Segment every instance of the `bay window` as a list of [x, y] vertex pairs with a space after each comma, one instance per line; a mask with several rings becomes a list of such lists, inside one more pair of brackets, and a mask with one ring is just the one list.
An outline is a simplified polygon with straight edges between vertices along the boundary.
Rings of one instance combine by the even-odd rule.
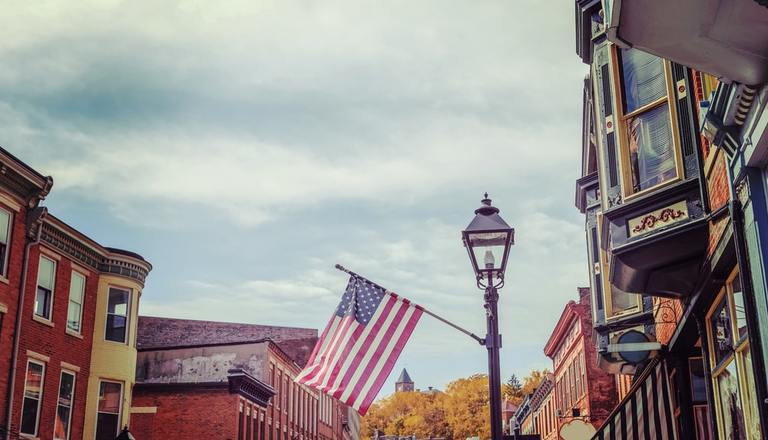
[[130, 307], [130, 290], [114, 287], [110, 287], [108, 293], [108, 301], [106, 323], [105, 340], [122, 343], [127, 343], [128, 330], [127, 332]]
[[623, 193], [625, 198], [678, 179], [682, 174], [682, 159], [676, 133], [676, 110], [669, 97], [674, 95], [669, 64], [660, 58], [636, 49], [620, 49], [613, 47], [611, 51], [613, 64], [613, 80], [614, 96], [617, 101], [616, 124], [619, 134], [620, 155]]
[[118, 434], [120, 424], [120, 420], [122, 396], [122, 384], [117, 382], [101, 381], [100, 383], [99, 394], [96, 433], [95, 440], [113, 440]]
[[45, 364], [30, 360], [27, 364], [22, 407], [22, 412], [20, 428], [20, 433], [36, 437], [38, 433], [40, 410], [44, 382], [45, 368]]
[[713, 388], [715, 395], [719, 438], [755, 440], [760, 439], [760, 422], [757, 410], [756, 386], [754, 376], [743, 298], [738, 271], [734, 271], [729, 278], [707, 315], [707, 332], [709, 341]]
[[39, 261], [38, 272], [37, 288], [34, 307], [34, 314], [37, 316], [49, 321], [52, 319], [52, 310], [55, 280], [56, 262], [46, 257], [41, 256]]
[[81, 333], [83, 304], [84, 300], [85, 282], [85, 277], [78, 272], [72, 270], [69, 295], [69, 300], [67, 320], [67, 329], [79, 334]]
[[54, 428], [54, 440], [69, 440], [72, 411], [74, 395], [75, 381], [75, 374], [67, 371], [62, 371], [61, 374], [56, 416]]

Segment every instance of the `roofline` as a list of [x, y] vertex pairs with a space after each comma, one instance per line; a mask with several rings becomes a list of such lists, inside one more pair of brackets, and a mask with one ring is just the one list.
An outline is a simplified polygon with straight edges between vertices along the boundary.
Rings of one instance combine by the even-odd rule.
[[546, 356], [551, 357], [563, 337], [568, 325], [573, 321], [573, 317], [579, 318], [575, 309], [576, 303], [571, 299], [565, 306], [557, 323], [544, 348], [544, 352]]
[[0, 146], [0, 161], [7, 165], [11, 165], [14, 169], [33, 183], [37, 184], [41, 189], [45, 188], [51, 176], [45, 176], [17, 157], [15, 156], [7, 150]]
[[[307, 330], [314, 331], [317, 337], [318, 329], [314, 328], [306, 327], [282, 326], [274, 325], [257, 324], [239, 322], [219, 321], [215, 321], [194, 319], [184, 318], [178, 318], [158, 316], [146, 315], [140, 315], [139, 318], [147, 318], [167, 320], [201, 322], [223, 324], [231, 324], [253, 326], [269, 327], [283, 329], [292, 329]], [[268, 337], [263, 339], [269, 339]], [[299, 339], [298, 337], [293, 339]]]
[[86, 235], [53, 214], [48, 213], [44, 221], [52, 226], [57, 228], [63, 232], [73, 236], [91, 248], [96, 252], [106, 257], [119, 258], [129, 258], [135, 260], [139, 263], [148, 266], [148, 270], [152, 269], [151, 263], [138, 253], [117, 248], [104, 246]]

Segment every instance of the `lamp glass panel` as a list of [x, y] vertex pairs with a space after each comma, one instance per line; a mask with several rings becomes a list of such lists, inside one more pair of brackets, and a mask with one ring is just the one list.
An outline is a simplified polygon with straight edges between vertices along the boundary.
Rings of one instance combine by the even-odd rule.
[[484, 232], [480, 233], [472, 233], [468, 234], [469, 243], [478, 269], [482, 270], [493, 269], [497, 270], [502, 267], [505, 249], [509, 234], [508, 232]]

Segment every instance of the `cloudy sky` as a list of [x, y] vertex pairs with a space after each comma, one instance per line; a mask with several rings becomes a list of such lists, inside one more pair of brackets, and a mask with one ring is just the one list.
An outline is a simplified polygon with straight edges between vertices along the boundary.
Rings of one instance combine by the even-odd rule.
[[[582, 220], [572, 202], [580, 164], [581, 81], [586, 70], [574, 53], [573, 0], [457, 1], [316, 1], [312, 0], [28, 2], [11, 0], [0, 17], [0, 145], [56, 181], [46, 204], [53, 213], [103, 244], [138, 251], [155, 265], [143, 294], [141, 313], [149, 315], [322, 328], [347, 282], [332, 266], [338, 262], [483, 335], [485, 310], [459, 236], [486, 190], [517, 234], [500, 303], [504, 342], [502, 368], [504, 377], [552, 365], [541, 351], [565, 303], [587, 282]], [[486, 351], [465, 336], [425, 316], [395, 370], [406, 366], [419, 387], [442, 387], [453, 379], [486, 370]]]

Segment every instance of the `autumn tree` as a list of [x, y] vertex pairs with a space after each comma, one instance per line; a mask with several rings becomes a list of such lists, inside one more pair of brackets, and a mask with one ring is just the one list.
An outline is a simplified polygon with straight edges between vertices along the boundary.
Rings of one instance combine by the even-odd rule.
[[[398, 392], [374, 403], [362, 420], [361, 435], [369, 439], [373, 438], [376, 429], [382, 430], [387, 435], [409, 436], [415, 435], [419, 438], [440, 437], [450, 440], [460, 440], [477, 436], [484, 440], [490, 437], [490, 423], [488, 377], [484, 374], [477, 374], [469, 377], [456, 380], [447, 385], [445, 392]], [[534, 370], [521, 381], [514, 375], [502, 386], [504, 394], [519, 400], [509, 399], [518, 405], [525, 394], [533, 392], [549, 372], [545, 370]]]
[[533, 393], [536, 389], [546, 377], [550, 373], [548, 369], [540, 370], [533, 369], [524, 379], [521, 390], [522, 392], [522, 396]]
[[490, 434], [489, 418], [490, 420], [489, 403], [488, 378], [486, 374], [477, 374], [467, 378], [459, 379], [448, 384], [446, 391], [446, 414], [448, 423], [451, 428], [453, 439], [464, 439], [471, 437], [478, 436], [482, 439], [489, 438]]
[[512, 374], [505, 384], [502, 387], [503, 397], [508, 400], [512, 402], [513, 404], [518, 405], [521, 403], [523, 397], [522, 388], [522, 384], [515, 374]]
[[362, 437], [373, 438], [375, 429], [380, 429], [387, 435], [395, 435], [404, 436], [415, 435], [420, 438], [429, 437], [438, 437], [451, 438], [449, 425], [446, 420], [444, 398], [444, 393], [399, 392], [372, 404], [362, 422], [361, 431]]

